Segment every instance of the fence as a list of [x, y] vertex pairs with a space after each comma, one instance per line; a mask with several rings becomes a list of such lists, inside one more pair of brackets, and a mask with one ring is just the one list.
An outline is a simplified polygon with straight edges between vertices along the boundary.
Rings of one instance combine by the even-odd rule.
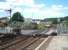
[[0, 27], [0, 33], [7, 33], [11, 32], [12, 28], [8, 27]]
[[67, 34], [68, 32], [68, 27], [67, 22], [61, 22], [63, 23], [57, 24], [57, 30], [59, 34]]

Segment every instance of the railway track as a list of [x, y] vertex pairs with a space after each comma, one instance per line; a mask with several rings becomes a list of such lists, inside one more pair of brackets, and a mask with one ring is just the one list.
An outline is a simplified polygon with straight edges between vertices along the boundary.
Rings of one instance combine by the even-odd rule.
[[1, 46], [6, 45], [6, 44], [11, 42], [16, 39], [20, 37], [19, 36], [13, 35], [9, 34], [11, 35], [4, 35], [0, 37], [0, 42], [1, 40], [0, 45]]
[[39, 39], [40, 38], [36, 38], [30, 37], [28, 38], [25, 39], [25, 40], [18, 42], [17, 42], [11, 46], [7, 48], [3, 48], [3, 49], [8, 50], [19, 50], [24, 49]]
[[31, 37], [27, 38], [24, 40], [18, 43], [16, 43], [13, 45], [7, 48], [4, 49], [7, 50], [33, 50], [46, 38], [36, 38]]
[[[2, 46], [0, 50], [30, 50], [32, 48], [33, 49], [37, 47], [44, 39], [45, 38], [40, 38], [36, 37], [38, 38], [29, 37], [25, 37], [21, 36], [23, 37], [17, 37], [17, 39], [11, 43], [9, 43], [5, 45]], [[35, 45], [35, 46], [34, 47], [34, 45]]]
[[35, 42], [30, 45], [29, 45], [26, 47], [20, 50], [33, 50], [45, 39], [43, 38], [39, 38], [39, 39], [35, 41]]
[[4, 50], [16, 44], [21, 42], [22, 41], [27, 39], [27, 37], [22, 36], [18, 36], [20, 37], [16, 37], [14, 40], [10, 40], [12, 41], [8, 43], [7, 41], [7, 43], [0, 46], [0, 50]]
[[[29, 49], [30, 50], [31, 48], [35, 48], [46, 38], [34, 37], [36, 38], [32, 37], [28, 36], [29, 37], [25, 36], [18, 36], [14, 38], [14, 39], [4, 43], [0, 46], [0, 50], [28, 50]], [[35, 44], [35, 47], [32, 46], [34, 46]], [[36, 45], [36, 44], [37, 44], [38, 45]]]
[[[43, 42], [45, 38], [35, 38], [31, 37], [23, 41], [21, 41], [21, 42], [14, 45], [4, 50], [34, 50], [37, 46], [38, 48], [39, 44]], [[49, 38], [46, 42], [47, 43], [46, 46], [48, 45], [50, 41], [49, 40], [53, 37]]]
[[[21, 44], [24, 44], [25, 45], [25, 44], [28, 44], [28, 43], [30, 44], [37, 40], [37, 38], [33, 38], [33, 37], [24, 37], [24, 36], [19, 36], [13, 39], [13, 40], [11, 39], [11, 40], [5, 41], [0, 43], [1, 45], [0, 45], [0, 50], [9, 50], [11, 48], [11, 50], [13, 50], [13, 49], [15, 50], [14, 48], [15, 48], [21, 45]], [[25, 47], [24, 45], [23, 48]], [[27, 43], [25, 43], [26, 41]], [[15, 46], [15, 47], [12, 47]], [[31, 40], [32, 40], [32, 41]], [[24, 43], [25, 43], [25, 44]], [[27, 46], [27, 45], [26, 46]]]

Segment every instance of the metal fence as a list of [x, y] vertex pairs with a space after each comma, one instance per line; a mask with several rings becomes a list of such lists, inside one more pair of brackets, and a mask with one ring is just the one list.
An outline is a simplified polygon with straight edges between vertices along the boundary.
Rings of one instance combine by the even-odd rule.
[[68, 32], [68, 26], [65, 22], [61, 22], [63, 23], [57, 24], [57, 28], [58, 34], [67, 34]]

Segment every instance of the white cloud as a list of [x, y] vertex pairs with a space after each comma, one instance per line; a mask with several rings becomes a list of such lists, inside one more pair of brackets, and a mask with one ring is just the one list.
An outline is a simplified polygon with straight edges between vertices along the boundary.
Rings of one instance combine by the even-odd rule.
[[4, 2], [0, 2], [0, 9], [6, 9], [10, 7], [9, 4], [8, 4]]
[[53, 5], [50, 7], [54, 10], [59, 11], [63, 9], [63, 6], [61, 5]]
[[34, 4], [33, 0], [8, 0], [6, 1], [14, 6], [18, 6], [23, 5], [29, 6]]
[[[47, 18], [51, 17], [55, 17], [60, 16], [64, 13], [62, 13], [63, 7], [62, 5], [52, 5], [52, 6], [47, 8], [45, 5], [45, 7], [43, 6], [42, 8], [41, 6], [42, 9], [39, 9], [41, 8], [37, 6], [35, 9], [34, 7], [30, 9], [28, 8], [24, 10], [25, 17], [27, 13], [27, 16], [29, 13], [31, 17], [33, 14], [34, 17], [32, 18], [36, 17], [34, 18], [41, 18], [41, 19], [49, 17]], [[43, 7], [45, 8], [43, 10]]]
[[[3, 9], [7, 9], [12, 8], [13, 9], [13, 13], [18, 11], [22, 13], [26, 18], [30, 17], [34, 18], [40, 18], [38, 19], [42, 18], [41, 19], [49, 17], [60, 16], [64, 13], [62, 12], [64, 9], [68, 9], [68, 7], [64, 7], [63, 5], [52, 5], [49, 7], [45, 6], [47, 5], [41, 4], [36, 4], [35, 5], [34, 0], [5, 0], [8, 2], [3, 3], [5, 2], [0, 2], [0, 8]], [[26, 6], [26, 8], [24, 10], [23, 7]], [[34, 17], [32, 17], [32, 16], [33, 16]]]

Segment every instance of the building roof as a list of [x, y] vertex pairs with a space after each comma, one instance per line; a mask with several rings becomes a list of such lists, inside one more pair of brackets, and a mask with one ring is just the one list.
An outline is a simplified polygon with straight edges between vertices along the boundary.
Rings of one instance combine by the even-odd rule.
[[0, 27], [4, 27], [8, 25], [7, 22], [1, 22], [0, 20]]
[[7, 17], [4, 17], [0, 18], [0, 20], [6, 19], [10, 19]]

